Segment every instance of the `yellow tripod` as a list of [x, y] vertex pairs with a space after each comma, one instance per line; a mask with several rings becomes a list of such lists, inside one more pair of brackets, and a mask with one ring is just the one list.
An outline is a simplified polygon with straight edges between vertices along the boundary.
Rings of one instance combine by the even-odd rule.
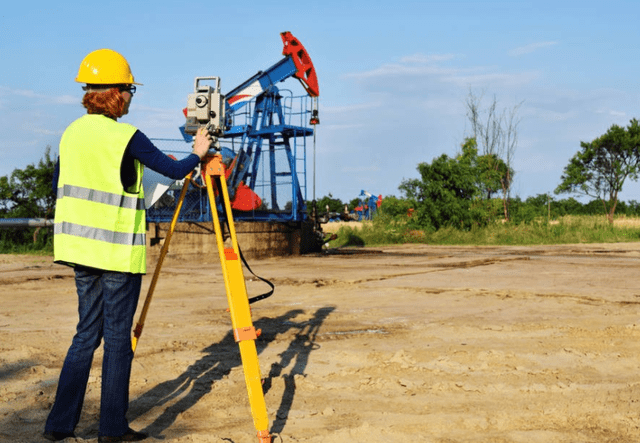
[[[239, 346], [254, 425], [258, 433], [259, 443], [271, 443], [272, 439], [268, 429], [268, 419], [255, 341], [258, 336], [252, 322], [248, 299], [234, 224], [221, 155], [217, 154], [204, 157], [202, 165], [202, 173], [205, 183], [211, 208], [213, 223], [230, 312], [234, 337]], [[193, 177], [190, 173], [186, 178], [167, 234], [139, 320], [135, 327], [132, 342], [134, 353], [141, 334], [162, 264], [167, 252], [187, 190]], [[225, 208], [232, 247], [225, 247], [214, 192], [214, 182]]]

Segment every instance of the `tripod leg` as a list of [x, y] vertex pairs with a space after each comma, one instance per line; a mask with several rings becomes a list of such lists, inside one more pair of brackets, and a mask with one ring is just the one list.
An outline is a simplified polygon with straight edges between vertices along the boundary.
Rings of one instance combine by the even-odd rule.
[[132, 339], [132, 347], [134, 352], [135, 352], [140, 335], [141, 336], [147, 314], [153, 295], [157, 282], [163, 262], [168, 250], [172, 235], [175, 229], [181, 208], [192, 177], [192, 172], [186, 178], [178, 201], [174, 212], [170, 227], [161, 250], [158, 262], [157, 262], [155, 270], [139, 319], [134, 330], [134, 335]]
[[216, 172], [218, 189], [225, 206], [232, 246], [231, 248], [225, 248], [213, 188], [212, 178], [208, 173], [204, 175], [207, 187], [218, 248], [235, 339], [239, 346], [252, 415], [260, 443], [271, 443], [272, 440], [268, 430], [268, 418], [255, 342], [257, 334], [252, 322], [242, 265], [239, 258], [239, 253], [226, 182], [224, 176]]

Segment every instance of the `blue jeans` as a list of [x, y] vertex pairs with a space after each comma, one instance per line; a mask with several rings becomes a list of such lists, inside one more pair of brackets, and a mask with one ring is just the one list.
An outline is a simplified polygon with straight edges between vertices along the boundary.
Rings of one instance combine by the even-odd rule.
[[102, 376], [99, 435], [108, 436], [119, 436], [125, 434], [129, 428], [126, 416], [129, 400], [129, 383], [133, 354], [131, 340], [131, 332], [133, 320], [139, 297], [142, 275], [108, 271], [76, 266], [75, 271], [75, 278], [79, 302], [79, 320], [76, 332], [62, 368], [54, 404], [45, 425], [45, 432], [73, 432], [79, 421], [94, 353], [104, 337], [104, 351]]

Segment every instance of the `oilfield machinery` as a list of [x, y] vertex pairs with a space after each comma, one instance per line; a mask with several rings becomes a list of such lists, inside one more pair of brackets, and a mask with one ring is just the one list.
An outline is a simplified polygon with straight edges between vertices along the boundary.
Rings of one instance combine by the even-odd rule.
[[[284, 58], [265, 70], [257, 73], [225, 94], [221, 93], [221, 79], [217, 77], [199, 77], [195, 79], [194, 92], [188, 96], [188, 104], [184, 111], [187, 122], [180, 129], [184, 140], [151, 139], [162, 151], [175, 155], [185, 155], [184, 144], [190, 144], [197, 128], [206, 125], [215, 139], [215, 148], [222, 155], [234, 219], [238, 221], [262, 221], [294, 224], [308, 221], [307, 209], [308, 155], [308, 140], [313, 139], [315, 152], [315, 125], [319, 124], [318, 111], [319, 86], [314, 66], [304, 46], [289, 32], [281, 33]], [[211, 220], [208, 198], [202, 187], [192, 186], [187, 192], [179, 221], [190, 222], [205, 222]], [[182, 184], [165, 184], [169, 189], [147, 210], [147, 221], [152, 222], [170, 222]], [[277, 86], [291, 78], [298, 78], [304, 89], [304, 94], [296, 95], [289, 89], [282, 89]], [[202, 182], [196, 175], [194, 183]]]
[[[176, 225], [179, 221], [212, 222], [226, 291], [234, 339], [239, 347], [252, 416], [260, 443], [272, 443], [255, 340], [261, 334], [252, 323], [250, 304], [271, 295], [274, 285], [258, 276], [271, 286], [271, 292], [252, 298], [248, 297], [242, 266], [243, 258], [237, 240], [234, 220], [271, 221], [303, 224], [308, 219], [306, 208], [306, 138], [315, 134], [315, 125], [319, 123], [317, 103], [319, 92], [315, 69], [304, 47], [288, 32], [282, 32], [283, 59], [265, 71], [261, 71], [226, 94], [222, 95], [219, 77], [196, 77], [193, 93], [189, 94], [185, 111], [186, 123], [181, 129], [185, 142], [190, 143], [197, 131], [206, 128], [212, 138], [211, 148], [196, 173], [192, 172], [183, 180], [179, 192], [173, 184], [159, 181], [145, 189], [147, 205], [152, 204], [147, 216], [149, 221], [170, 221], [170, 227], [166, 235], [144, 304], [133, 332], [132, 347], [136, 350], [155, 289]], [[291, 77], [299, 78], [306, 92], [295, 107], [292, 96], [285, 94], [275, 85]], [[227, 234], [223, 235], [223, 223]]]
[[359, 200], [359, 206], [356, 207], [354, 211], [358, 221], [367, 220], [372, 220], [377, 211], [381, 204], [382, 200], [382, 195], [376, 196], [365, 190], [361, 190], [361, 194], [358, 196]]

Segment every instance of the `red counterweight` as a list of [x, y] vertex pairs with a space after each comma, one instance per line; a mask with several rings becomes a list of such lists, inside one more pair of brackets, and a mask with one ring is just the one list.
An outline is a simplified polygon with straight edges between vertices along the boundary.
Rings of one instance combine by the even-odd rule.
[[281, 37], [284, 45], [282, 54], [286, 56], [291, 56], [298, 71], [293, 75], [299, 79], [307, 92], [311, 97], [319, 97], [319, 89], [317, 77], [313, 63], [304, 46], [290, 32], [286, 31], [281, 33]]

